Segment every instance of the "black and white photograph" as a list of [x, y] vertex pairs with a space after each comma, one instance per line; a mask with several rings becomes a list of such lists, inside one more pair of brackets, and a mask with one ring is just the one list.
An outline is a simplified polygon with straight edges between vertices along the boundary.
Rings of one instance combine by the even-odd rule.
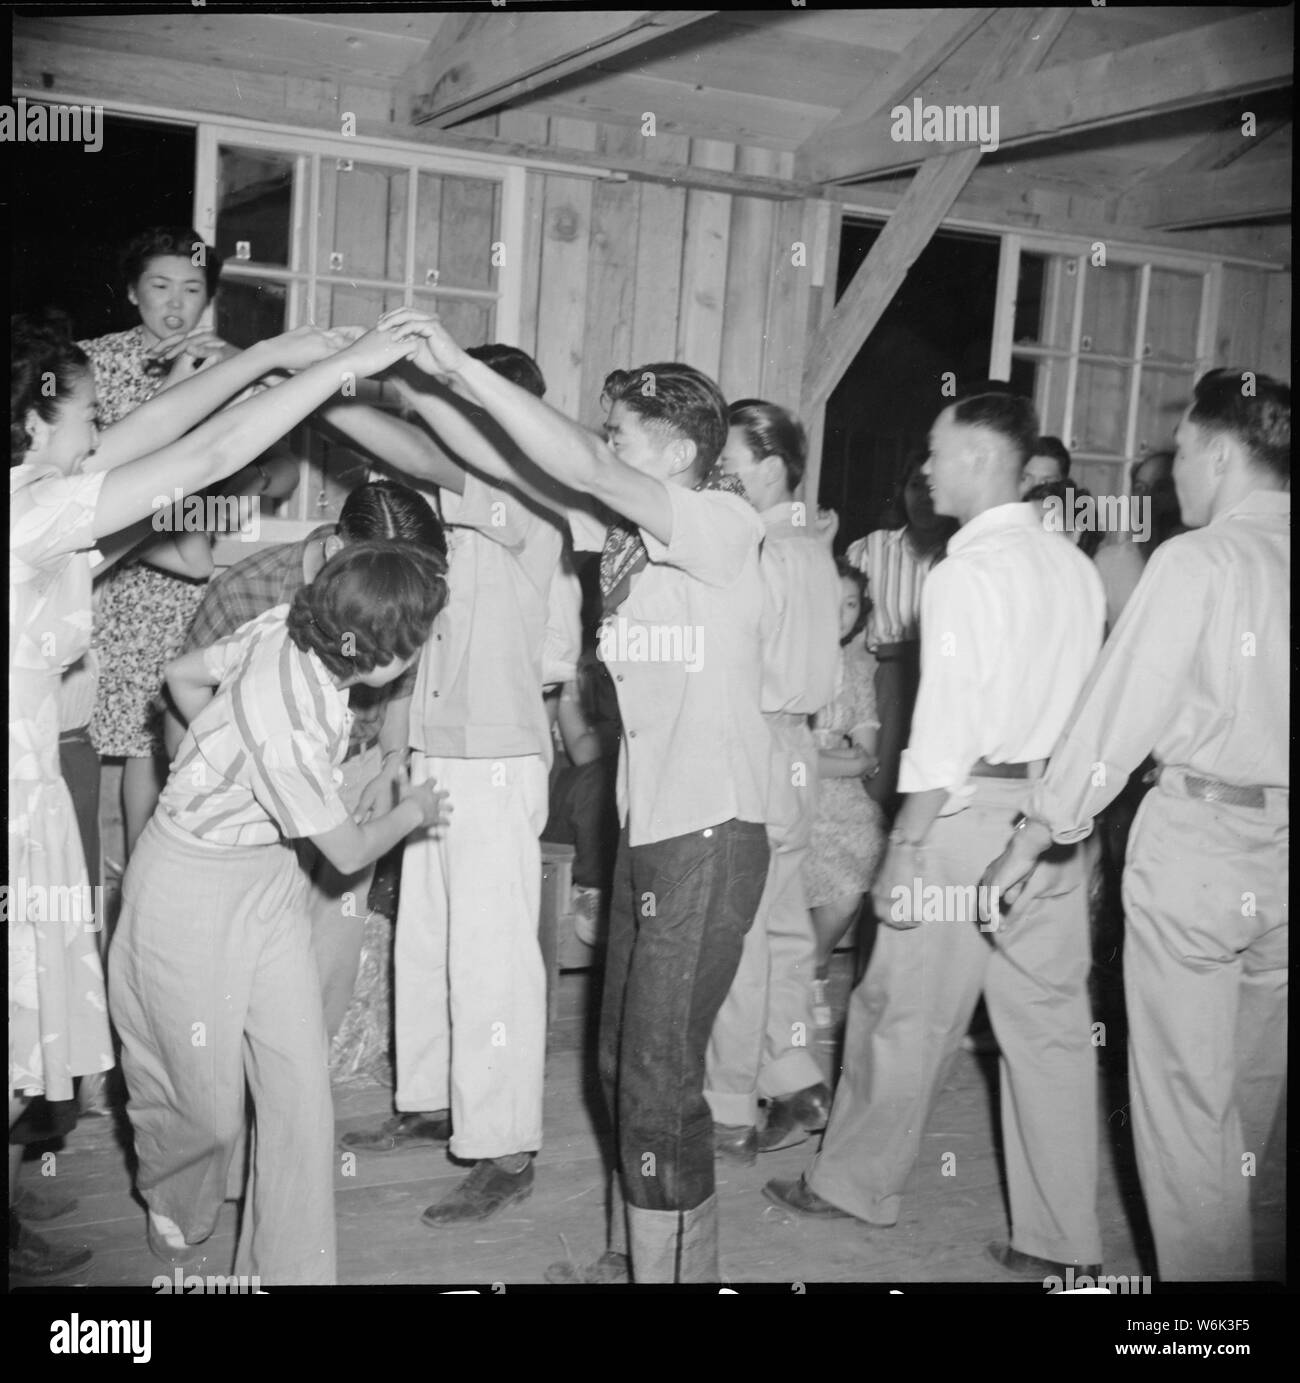
[[[1021, 1314], [1089, 1359], [1263, 1354], [1265, 1299], [1292, 1292], [1286, 1232], [1290, 695], [1292, 5], [625, 10], [558, 4], [192, 5], [10, 5], [11, 95], [0, 106], [11, 298], [8, 863], [10, 1292], [32, 1305], [33, 1358], [82, 1353], [176, 1366], [195, 1342], [149, 1332], [159, 1296], [430, 1295], [934, 1295]], [[962, 1356], [965, 1325], [924, 1331], [908, 1348]], [[1124, 1298], [1109, 1305], [1035, 1303], [1057, 1293]]]

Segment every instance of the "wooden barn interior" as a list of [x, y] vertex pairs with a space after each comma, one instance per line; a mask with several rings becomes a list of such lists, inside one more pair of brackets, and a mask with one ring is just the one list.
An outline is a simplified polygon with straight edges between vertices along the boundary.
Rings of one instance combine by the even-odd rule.
[[[1221, 364], [1290, 377], [1293, 7], [1067, 7], [689, 12], [479, 11], [14, 13], [12, 92], [33, 102], [103, 105], [106, 115], [194, 132], [193, 224], [228, 257], [216, 325], [236, 345], [301, 322], [361, 323], [402, 302], [435, 307], [466, 345], [498, 339], [536, 356], [556, 407], [598, 426], [602, 378], [613, 368], [672, 358], [715, 376], [727, 398], [764, 397], [798, 412], [813, 438], [804, 497], [816, 502], [833, 459], [840, 489], [866, 483], [893, 453], [846, 438], [892, 429], [891, 418], [854, 418], [854, 362], [935, 235], [983, 236], [997, 253], [987, 358], [969, 361], [970, 376], [1009, 379], [1033, 394], [1043, 425], [1075, 453], [1077, 480], [1097, 494], [1125, 494], [1130, 462], [1165, 444], [1197, 374]], [[586, 1039], [593, 975], [576, 967], [561, 979], [547, 1075], [547, 1137], [534, 1198], [491, 1224], [440, 1239], [418, 1225], [418, 1213], [462, 1173], [418, 1151], [339, 1170], [340, 1278], [346, 1283], [538, 1281], [547, 1262], [601, 1248], [603, 1176]], [[733, 1281], [982, 1281], [982, 1248], [1005, 1224], [991, 1097], [994, 1065], [964, 1054], [930, 1126], [904, 1221], [890, 1232], [790, 1222], [758, 1194], [765, 1177], [798, 1173], [810, 1148], [774, 1154], [754, 1169], [721, 1169], [724, 1265]], [[87, 1120], [58, 1155], [59, 1176], [83, 1202], [76, 1222], [49, 1231], [94, 1245], [102, 1283], [146, 1282], [153, 1275], [122, 1155], [106, 1121]], [[1109, 1061], [1102, 1193], [1109, 1271], [1152, 1270], [1126, 1129], [1122, 1040]], [[356, 466], [327, 437], [302, 439], [303, 481], [261, 537], [282, 542], [333, 516]], [[997, 107], [999, 146], [895, 140], [891, 110], [923, 105]], [[338, 1090], [341, 1125], [388, 1108], [387, 1089], [360, 1084]], [[944, 375], [900, 368], [889, 389], [943, 407]], [[876, 232], [854, 272], [845, 271], [841, 243], [859, 225]], [[939, 1165], [956, 1148], [963, 1185], [955, 1197]], [[847, 957], [837, 979], [841, 1014], [852, 963]]]

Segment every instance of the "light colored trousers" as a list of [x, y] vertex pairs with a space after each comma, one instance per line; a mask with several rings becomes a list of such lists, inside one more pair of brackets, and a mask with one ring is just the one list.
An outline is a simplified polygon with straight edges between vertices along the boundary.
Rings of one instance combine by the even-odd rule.
[[1265, 1166], [1270, 1134], [1285, 1100], [1288, 1003], [1288, 794], [1273, 791], [1264, 810], [1188, 798], [1177, 770], [1166, 769], [1141, 804], [1130, 838], [1123, 887], [1126, 922], [1124, 978], [1130, 1037], [1130, 1093], [1137, 1161], [1163, 1281], [1241, 1280], [1278, 1273], [1282, 1264], [1253, 1262], [1251, 1206], [1277, 1168]]
[[414, 784], [433, 779], [450, 795], [451, 823], [442, 836], [412, 835], [405, 846], [394, 954], [397, 1069], [396, 1107], [400, 1111], [451, 1110], [453, 1155], [466, 1159], [491, 1158], [540, 1149], [546, 1024], [546, 976], [538, 939], [541, 879], [540, 834], [548, 815], [548, 772], [540, 755], [489, 760], [436, 758], [415, 752], [410, 767]]
[[[1096, 1051], [1092, 1045], [1087, 991], [1090, 945], [1085, 881], [1080, 852], [1075, 848], [1059, 863], [1040, 863], [1042, 895], [1015, 908], [997, 933], [983, 933], [977, 920], [930, 921], [908, 931], [880, 925], [868, 971], [850, 999], [843, 1073], [820, 1155], [807, 1178], [817, 1194], [857, 1217], [882, 1225], [895, 1224], [931, 1110], [982, 990], [1000, 1050], [1001, 1119], [1014, 1247], [1024, 1253], [1077, 1266], [1102, 1262], [1096, 1199], [1098, 1151]], [[1002, 852], [1030, 785], [1018, 780], [978, 779], [970, 807], [934, 822], [920, 857], [921, 886], [975, 886], [988, 864]], [[960, 1160], [950, 1186], [961, 1192]]]
[[253, 1100], [255, 1132], [249, 1188], [235, 1264], [236, 1273], [260, 1276], [265, 1284], [333, 1284], [337, 1272], [333, 1189], [334, 1131], [325, 1030], [307, 912], [307, 880], [292, 849], [282, 844], [241, 848], [206, 847], [154, 814], [134, 851], [124, 880], [122, 912], [109, 953], [109, 1007], [122, 1042], [122, 1062], [139, 1165], [136, 1184], [151, 1209], [175, 1221], [192, 1244], [212, 1233], [225, 1194], [231, 1163], [245, 1135], [245, 1084]]
[[769, 715], [765, 717], [773, 739], [766, 833], [771, 853], [767, 877], [757, 915], [746, 936], [737, 974], [716, 1020], [707, 1052], [705, 1095], [716, 1123], [733, 1126], [755, 1125], [759, 1097], [783, 1097], [825, 1080], [812, 1054], [811, 985], [815, 970], [816, 944], [803, 883], [803, 866], [809, 849], [816, 804], [817, 750], [805, 716]]

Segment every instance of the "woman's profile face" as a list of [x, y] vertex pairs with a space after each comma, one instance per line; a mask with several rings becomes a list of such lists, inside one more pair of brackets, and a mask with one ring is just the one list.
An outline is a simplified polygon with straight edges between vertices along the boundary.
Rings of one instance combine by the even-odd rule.
[[848, 636], [857, 622], [861, 612], [862, 604], [858, 583], [846, 577], [841, 577], [840, 634], [841, 641]]
[[934, 523], [936, 516], [929, 487], [920, 466], [914, 468], [905, 483], [903, 493], [904, 505], [909, 523], [920, 527], [924, 527]]
[[149, 260], [140, 276], [128, 290], [128, 299], [138, 307], [142, 324], [148, 334], [159, 340], [193, 331], [209, 301], [205, 268], [191, 264], [190, 258], [179, 255], [159, 255]]
[[93, 374], [88, 370], [77, 375], [72, 391], [62, 401], [52, 423], [42, 431], [43, 441], [39, 448], [28, 453], [26, 460], [34, 464], [55, 466], [62, 475], [74, 475], [99, 445], [99, 437], [96, 419], [97, 398]]

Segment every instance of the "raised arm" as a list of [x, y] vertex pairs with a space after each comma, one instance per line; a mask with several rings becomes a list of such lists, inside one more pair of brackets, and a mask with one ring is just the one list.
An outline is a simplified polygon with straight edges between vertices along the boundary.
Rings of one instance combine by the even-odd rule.
[[381, 318], [386, 327], [423, 338], [425, 349], [413, 358], [425, 371], [459, 381], [470, 397], [496, 421], [520, 451], [544, 473], [568, 488], [593, 497], [666, 544], [671, 540], [672, 509], [664, 483], [621, 462], [603, 439], [468, 355], [437, 320], [408, 309], [400, 309]]
[[165, 389], [101, 432], [99, 446], [83, 467], [86, 472], [109, 470], [159, 449], [187, 432], [249, 385], [271, 371], [303, 369], [323, 359], [343, 346], [346, 338], [311, 327], [303, 327], [256, 344], [226, 360], [203, 369], [182, 382]]
[[[194, 431], [156, 452], [108, 472], [97, 504], [94, 530], [96, 538], [112, 534], [152, 512], [156, 496], [171, 496], [178, 487], [185, 493], [196, 493], [239, 469], [331, 396], [348, 379], [372, 375], [410, 354], [414, 346], [389, 332], [377, 330], [303, 370], [285, 382], [209, 419]], [[170, 392], [177, 395], [202, 379], [202, 375]]]
[[464, 489], [464, 471], [442, 452], [421, 429], [369, 404], [337, 400], [318, 411], [320, 418], [347, 438], [383, 462], [408, 475], [460, 494]]

